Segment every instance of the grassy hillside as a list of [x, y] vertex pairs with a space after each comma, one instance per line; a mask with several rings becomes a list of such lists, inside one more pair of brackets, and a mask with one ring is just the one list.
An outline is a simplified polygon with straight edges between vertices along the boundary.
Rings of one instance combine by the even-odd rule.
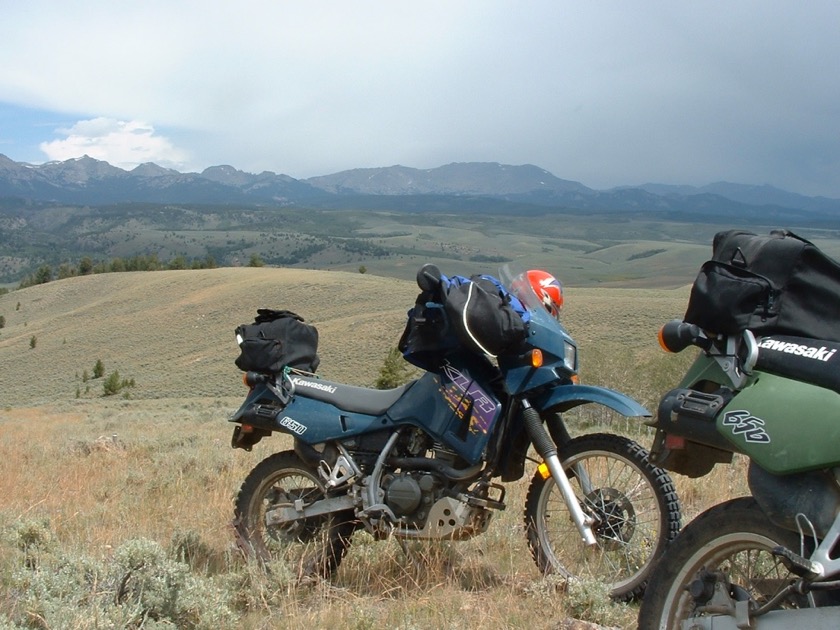
[[[82, 397], [101, 395], [101, 384], [84, 378], [100, 359], [108, 375], [115, 370], [136, 382], [130, 393], [133, 399], [238, 396], [243, 390], [234, 360], [238, 353], [233, 334], [236, 325], [252, 321], [258, 307], [284, 308], [295, 311], [317, 327], [320, 334], [321, 376], [362, 386], [373, 384], [388, 350], [396, 345], [418, 290], [413, 282], [364, 274], [272, 268], [263, 267], [103, 274], [66, 279], [0, 295], [0, 315], [5, 316], [6, 326], [0, 330], [0, 373], [4, 374], [0, 406], [19, 407], [74, 399], [79, 389]], [[655, 333], [663, 321], [683, 314], [686, 290], [568, 289], [564, 323], [580, 344], [585, 375], [588, 352], [634, 352], [638, 349], [656, 350]]]
[[[373, 542], [365, 533], [356, 536], [346, 561], [333, 581], [302, 585], [281, 571], [266, 575], [235, 553], [230, 527], [232, 499], [248, 470], [267, 454], [290, 446], [282, 436], [265, 439], [250, 453], [231, 449], [229, 416], [245, 393], [235, 359], [234, 326], [251, 321], [257, 307], [293, 309], [319, 328], [322, 376], [365, 386], [375, 381], [387, 351], [395, 345], [417, 292], [414, 283], [366, 274], [262, 268], [101, 274], [53, 282], [0, 296], [0, 312], [7, 324], [0, 332], [0, 497], [0, 627], [60, 628], [215, 628], [340, 627], [344, 628], [511, 627], [556, 628], [568, 615], [618, 627], [631, 627], [635, 610], [609, 603], [594, 584], [576, 585], [541, 576], [531, 560], [521, 529], [526, 478], [508, 487], [508, 509], [497, 516], [486, 535], [464, 543], [429, 543], [411, 547], [407, 556], [396, 542]], [[580, 346], [583, 381], [621, 389], [653, 409], [659, 395], [674, 384], [690, 356], [666, 356], [656, 346], [655, 333], [661, 323], [682, 313], [688, 290], [582, 289], [568, 289], [564, 322]], [[597, 427], [648, 441], [651, 434], [636, 421], [583, 408], [570, 418], [574, 434]], [[135, 382], [127, 397], [103, 397], [102, 379], [91, 379], [96, 360]], [[716, 499], [681, 479], [677, 484], [689, 516]], [[736, 491], [741, 469], [725, 468], [713, 485], [719, 493]]]
[[233, 362], [238, 353], [233, 332], [238, 324], [251, 322], [258, 307], [283, 308], [295, 311], [318, 328], [322, 338], [322, 375], [363, 385], [373, 382], [387, 350], [395, 344], [417, 291], [409, 283], [359, 274], [262, 268], [229, 268], [212, 270], [144, 272], [77, 277], [0, 295], [0, 313], [6, 316], [6, 327], [0, 331], [0, 371], [8, 377], [0, 394], [0, 406], [21, 406], [74, 398], [77, 386], [95, 388], [96, 382], [82, 383], [85, 370], [90, 375], [97, 360], [102, 360], [107, 373], [117, 369], [122, 376], [136, 380], [130, 396], [137, 398], [228, 396], [242, 393], [240, 374]]

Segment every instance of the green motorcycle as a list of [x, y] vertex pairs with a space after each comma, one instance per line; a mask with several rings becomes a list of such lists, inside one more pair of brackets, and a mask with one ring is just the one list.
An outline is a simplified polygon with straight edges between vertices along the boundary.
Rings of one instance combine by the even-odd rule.
[[[695, 282], [685, 320], [668, 322], [658, 334], [663, 348], [676, 353], [692, 346], [701, 350], [677, 388], [663, 396], [656, 417], [649, 422], [657, 429], [650, 460], [657, 466], [697, 479], [709, 473], [717, 463], [730, 462], [736, 452], [747, 458], [750, 496], [732, 499], [708, 509], [687, 525], [672, 543], [655, 568], [639, 612], [640, 630], [840, 628], [840, 368], [840, 329], [829, 320], [840, 308], [840, 294], [832, 285], [840, 267], [826, 257], [817, 258], [813, 245], [788, 233], [774, 233], [770, 238], [722, 232], [715, 240], [715, 259], [706, 264]], [[802, 262], [803, 252], [824, 264], [819, 272]], [[797, 284], [815, 287], [810, 305], [803, 290], [785, 291]], [[766, 287], [744, 298], [756, 276], [766, 283]], [[776, 247], [795, 245], [798, 252], [792, 261]], [[811, 313], [805, 325], [797, 325], [796, 309]], [[743, 257], [740, 265], [731, 264], [737, 255]]]

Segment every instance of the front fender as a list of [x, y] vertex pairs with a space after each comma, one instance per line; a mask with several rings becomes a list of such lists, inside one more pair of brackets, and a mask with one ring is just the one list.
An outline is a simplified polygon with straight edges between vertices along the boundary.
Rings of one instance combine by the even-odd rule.
[[628, 396], [610, 389], [601, 387], [584, 385], [570, 385], [558, 386], [543, 394], [529, 399], [532, 405], [540, 411], [559, 411], [564, 412], [579, 405], [591, 403], [596, 403], [606, 406], [627, 417], [652, 417], [651, 413], [636, 401]]

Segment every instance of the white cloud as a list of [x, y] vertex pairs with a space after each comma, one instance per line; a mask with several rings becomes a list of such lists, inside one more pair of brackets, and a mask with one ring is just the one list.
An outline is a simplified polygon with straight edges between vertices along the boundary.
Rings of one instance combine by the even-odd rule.
[[50, 160], [62, 161], [87, 155], [93, 158], [106, 161], [115, 166], [128, 170], [149, 161], [168, 168], [182, 168], [186, 161], [187, 157], [185, 152], [175, 147], [169, 139], [156, 134], [154, 127], [141, 121], [121, 121], [110, 118], [101, 117], [92, 119], [79, 121], [70, 128], [55, 130], [65, 138], [41, 143], [40, 148]]
[[[772, 184], [812, 193], [840, 195], [840, 141], [837, 136], [840, 87], [838, 80], [840, 2], [815, 0], [806, 4], [744, 0], [739, 3], [697, 2], [587, 3], [574, 0], [459, 0], [433, 0], [394, 2], [327, 0], [305, 2], [194, 0], [131, 3], [91, 0], [81, 3], [30, 0], [4, 3], [0, 31], [0, 55], [15, 62], [0, 65], [0, 102], [56, 114], [50, 120], [80, 120], [103, 116], [115, 127], [143, 120], [151, 124], [96, 133], [73, 128], [53, 141], [40, 130], [37, 139], [51, 157], [92, 153], [95, 149], [124, 152], [123, 163], [146, 161], [186, 162], [190, 170], [223, 163], [254, 172], [270, 170], [302, 178], [348, 168], [397, 164], [427, 168], [453, 161], [532, 162], [561, 177], [600, 187], [646, 182], [703, 184], [721, 179]], [[133, 142], [147, 151], [126, 151]], [[10, 123], [3, 136], [17, 133]]]

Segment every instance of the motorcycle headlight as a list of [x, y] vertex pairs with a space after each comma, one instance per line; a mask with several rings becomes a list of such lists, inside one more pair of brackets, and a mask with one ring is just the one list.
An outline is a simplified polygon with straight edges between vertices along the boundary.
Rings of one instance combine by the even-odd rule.
[[568, 341], [564, 341], [564, 364], [567, 369], [572, 372], [575, 372], [577, 367], [577, 358], [576, 356], [577, 350], [576, 346]]

